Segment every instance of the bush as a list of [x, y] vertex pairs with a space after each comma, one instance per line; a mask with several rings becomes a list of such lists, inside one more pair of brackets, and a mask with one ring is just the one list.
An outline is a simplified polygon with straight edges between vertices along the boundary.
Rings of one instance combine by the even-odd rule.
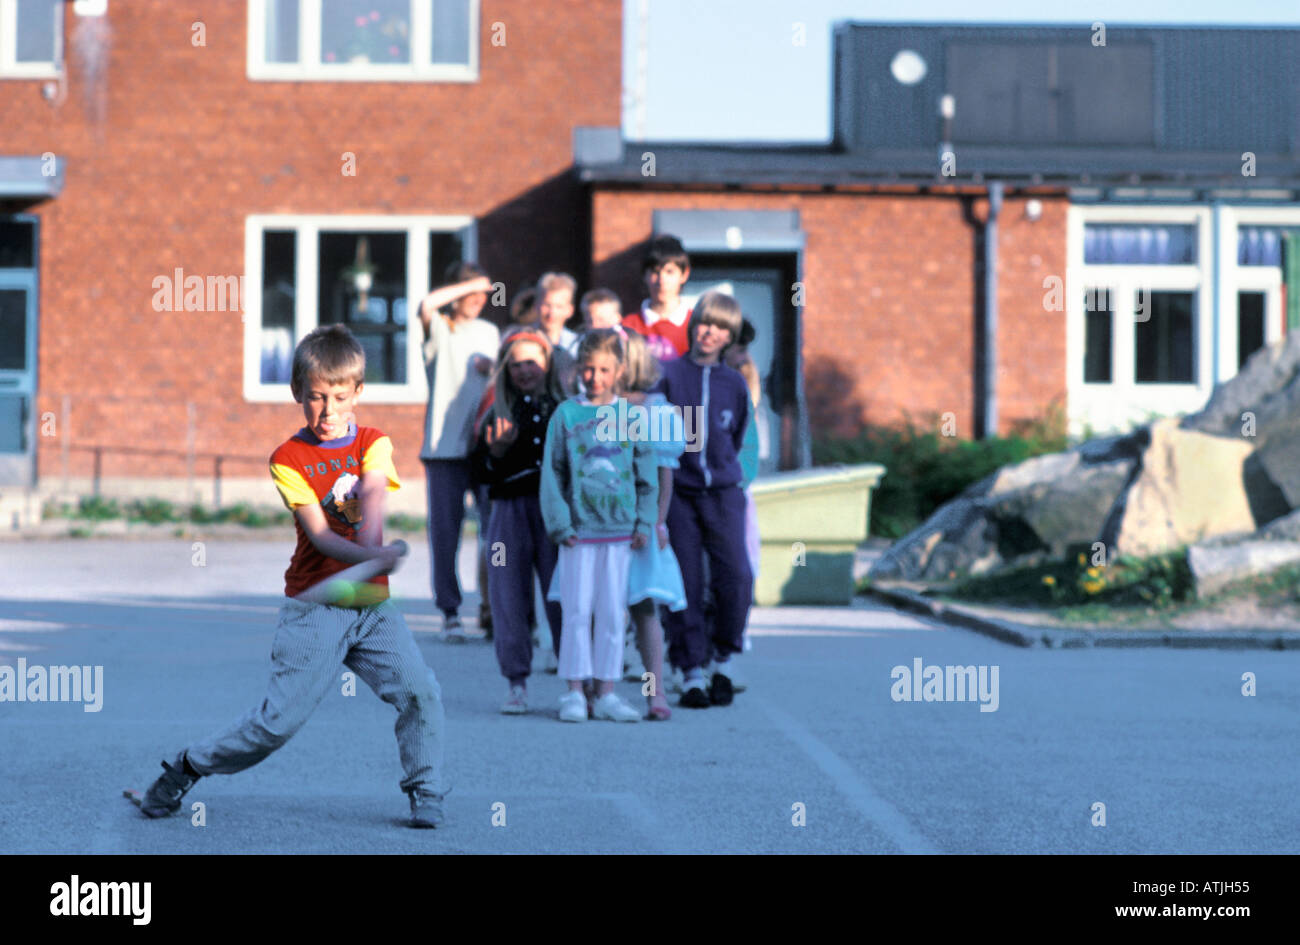
[[260, 511], [243, 502], [220, 510], [212, 517], [212, 521], [221, 522], [237, 523], [252, 527], [263, 527], [292, 523], [292, 515], [286, 510], [281, 510], [268, 512]]
[[939, 507], [1005, 465], [1021, 462], [1034, 456], [1060, 451], [1066, 448], [1064, 413], [1055, 408], [1039, 421], [1024, 425], [1011, 436], [979, 440], [963, 440], [939, 435], [939, 419], [919, 427], [909, 418], [901, 428], [869, 427], [855, 438], [822, 438], [814, 442], [814, 464], [833, 464], [880, 463], [887, 470], [872, 495], [870, 533], [887, 538], [899, 538], [916, 528]]
[[172, 504], [164, 499], [151, 498], [153, 499], [134, 500], [127, 504], [125, 511], [127, 520], [137, 520], [153, 524], [178, 521], [178, 516]]
[[93, 496], [87, 496], [79, 500], [75, 517], [84, 519], [97, 520], [105, 520], [121, 518], [121, 511], [116, 500]]
[[219, 512], [211, 510], [207, 507], [196, 503], [189, 506], [186, 515], [187, 520], [194, 524], [210, 524], [219, 520], [220, 516]]

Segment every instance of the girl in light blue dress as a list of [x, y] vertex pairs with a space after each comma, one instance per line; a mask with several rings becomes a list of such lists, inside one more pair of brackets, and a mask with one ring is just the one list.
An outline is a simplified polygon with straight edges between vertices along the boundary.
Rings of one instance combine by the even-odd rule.
[[644, 438], [650, 442], [658, 467], [659, 500], [654, 538], [642, 548], [632, 552], [628, 573], [628, 604], [635, 628], [638, 649], [649, 676], [645, 688], [648, 706], [647, 720], [663, 721], [672, 717], [665, 691], [663, 631], [657, 613], [660, 602], [675, 612], [686, 608], [685, 590], [678, 562], [668, 541], [666, 521], [672, 494], [673, 472], [685, 447], [685, 434], [682, 414], [660, 393], [647, 393], [658, 379], [660, 369], [643, 336], [627, 330], [626, 357], [622, 394], [627, 403], [627, 434], [629, 438]]

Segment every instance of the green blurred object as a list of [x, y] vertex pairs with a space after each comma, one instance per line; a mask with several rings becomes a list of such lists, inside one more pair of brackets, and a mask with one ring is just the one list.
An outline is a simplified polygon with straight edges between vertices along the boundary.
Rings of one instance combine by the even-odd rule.
[[867, 538], [871, 492], [886, 471], [880, 464], [860, 464], [774, 474], [757, 478], [751, 487], [756, 505], [761, 546], [759, 575], [755, 587], [755, 603], [761, 606], [804, 604], [849, 605], [854, 594], [853, 565], [856, 547]]
[[1300, 234], [1289, 232], [1285, 235], [1283, 267], [1283, 276], [1286, 289], [1286, 324], [1288, 333], [1300, 329]]

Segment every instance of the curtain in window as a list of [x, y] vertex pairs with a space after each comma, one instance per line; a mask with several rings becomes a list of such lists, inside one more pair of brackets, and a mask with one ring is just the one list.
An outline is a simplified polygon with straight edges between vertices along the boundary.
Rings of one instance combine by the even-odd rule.
[[1086, 264], [1141, 265], [1194, 265], [1196, 261], [1196, 225], [1098, 224], [1086, 224], [1084, 250]]
[[1238, 229], [1238, 264], [1248, 266], [1280, 266], [1282, 262], [1282, 247], [1287, 231], [1275, 227], [1253, 226], [1243, 226]]

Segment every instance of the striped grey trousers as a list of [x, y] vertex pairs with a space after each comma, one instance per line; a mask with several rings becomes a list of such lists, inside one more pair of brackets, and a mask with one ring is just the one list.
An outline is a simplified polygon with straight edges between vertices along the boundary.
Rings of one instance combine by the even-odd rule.
[[340, 665], [349, 668], [398, 712], [395, 728], [405, 778], [399, 783], [403, 792], [443, 793], [444, 713], [439, 682], [425, 662], [402, 615], [391, 601], [365, 609], [348, 609], [287, 599], [282, 606], [272, 648], [272, 672], [265, 700], [229, 728], [186, 749], [190, 764], [202, 774], [231, 774], [252, 766], [286, 743], [299, 730], [332, 687], [340, 686]]

